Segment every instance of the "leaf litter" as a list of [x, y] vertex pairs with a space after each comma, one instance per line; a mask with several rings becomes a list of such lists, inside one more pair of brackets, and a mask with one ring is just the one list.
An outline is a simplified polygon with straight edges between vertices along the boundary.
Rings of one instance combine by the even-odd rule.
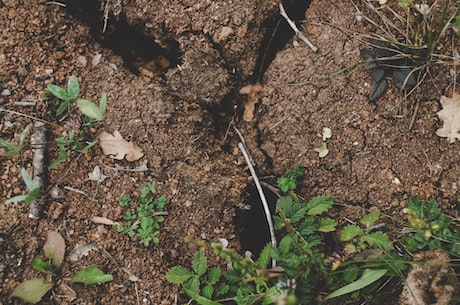
[[243, 120], [247, 122], [251, 122], [253, 120], [254, 116], [255, 106], [257, 103], [259, 99], [259, 95], [263, 88], [262, 84], [258, 83], [254, 84], [250, 84], [245, 86], [239, 90], [239, 93], [243, 95], [248, 95], [248, 97], [247, 101], [243, 104], [244, 110], [243, 116]]
[[454, 143], [456, 139], [460, 140], [460, 94], [454, 92], [451, 98], [445, 96], [441, 96], [440, 101], [443, 109], [437, 112], [438, 117], [444, 122], [442, 128], [438, 129], [435, 133], [440, 137], [446, 137], [449, 143]]
[[121, 135], [119, 131], [114, 131], [113, 135], [104, 131], [99, 136], [100, 145], [105, 155], [109, 155], [113, 158], [121, 161], [124, 157], [128, 161], [132, 162], [140, 159], [144, 155], [142, 151], [135, 142], [125, 140]]

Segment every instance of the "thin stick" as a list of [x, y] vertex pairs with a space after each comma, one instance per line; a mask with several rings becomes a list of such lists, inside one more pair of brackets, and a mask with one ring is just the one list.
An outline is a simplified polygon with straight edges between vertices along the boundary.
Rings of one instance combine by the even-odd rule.
[[280, 12], [281, 16], [285, 18], [290, 27], [292, 28], [295, 33], [299, 38], [300, 39], [308, 45], [313, 52], [317, 52], [318, 50], [318, 48], [311, 43], [302, 33], [297, 27], [295, 23], [290, 19], [286, 12], [282, 3], [281, 2], [279, 6], [280, 8]]
[[[261, 185], [254, 168], [251, 163], [251, 160], [247, 151], [244, 146], [242, 142], [238, 142], [238, 146], [242, 153], [245, 159], [248, 166], [257, 188], [264, 210], [270, 233], [272, 246], [275, 247], [277, 246], [277, 243], [273, 224], [269, 207]], [[276, 261], [272, 258], [272, 267], [276, 267]]]
[[41, 217], [47, 196], [43, 194], [46, 189], [47, 174], [46, 157], [47, 151], [45, 143], [46, 143], [46, 125], [42, 122], [36, 122], [34, 128], [34, 132], [31, 137], [31, 146], [34, 147], [34, 152], [32, 166], [33, 164], [33, 181], [36, 187], [40, 189], [40, 196], [30, 204], [29, 211], [29, 218], [34, 219], [38, 219]]

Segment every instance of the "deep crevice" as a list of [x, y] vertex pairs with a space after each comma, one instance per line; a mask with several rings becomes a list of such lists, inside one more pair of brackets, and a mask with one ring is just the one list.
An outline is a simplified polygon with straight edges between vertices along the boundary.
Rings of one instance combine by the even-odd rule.
[[142, 68], [156, 74], [160, 74], [166, 71], [169, 67], [173, 67], [180, 63], [181, 54], [177, 42], [172, 38], [167, 40], [167, 47], [165, 48], [154, 42], [155, 38], [145, 34], [142, 28], [130, 25], [127, 21], [125, 15], [121, 14], [116, 17], [110, 14], [108, 24], [104, 33], [103, 30], [104, 15], [100, 8], [102, 2], [95, 0], [66, 0], [66, 10], [70, 15], [90, 27], [90, 32], [94, 39], [104, 47], [111, 50], [116, 54], [122, 57], [127, 68], [137, 76]]

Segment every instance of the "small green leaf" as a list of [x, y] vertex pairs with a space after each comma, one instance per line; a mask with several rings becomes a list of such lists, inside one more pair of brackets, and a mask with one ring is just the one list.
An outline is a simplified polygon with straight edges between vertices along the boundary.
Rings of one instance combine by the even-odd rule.
[[65, 89], [53, 84], [48, 84], [47, 87], [47, 89], [51, 94], [59, 99], [64, 100], [64, 101], [71, 100], [70, 96]]
[[201, 293], [205, 298], [212, 299], [212, 296], [214, 292], [214, 288], [213, 286], [208, 284], [209, 285], [204, 286], [202, 290], [201, 289]]
[[46, 257], [51, 260], [52, 264], [56, 267], [60, 267], [64, 259], [65, 253], [65, 242], [63, 238], [59, 233], [54, 231], [50, 231], [47, 235], [47, 239], [43, 247], [44, 252]]
[[283, 291], [276, 286], [273, 286], [266, 290], [266, 292], [264, 298], [262, 302], [262, 305], [266, 305], [275, 304], [277, 303], [276, 300], [277, 299], [283, 294]]
[[61, 103], [60, 104], [57, 110], [56, 111], [56, 116], [61, 116], [68, 107], [71, 101], [70, 99], [68, 100], [66, 100]]
[[69, 79], [68, 83], [67, 88], [68, 95], [70, 99], [74, 99], [77, 98], [80, 92], [79, 84], [78, 80], [76, 76], [72, 75]]
[[201, 276], [206, 272], [207, 266], [207, 260], [203, 251], [201, 250], [195, 253], [192, 259], [192, 268], [196, 275]]
[[353, 292], [357, 291], [363, 288], [368, 286], [378, 280], [386, 274], [387, 270], [385, 269], [365, 269], [362, 275], [358, 280], [343, 287], [335, 291], [327, 296], [325, 300], [344, 295]]
[[333, 205], [334, 203], [333, 198], [334, 197], [325, 195], [321, 195], [311, 199], [306, 205], [308, 210], [307, 213], [310, 216], [319, 215], [325, 212], [330, 209]]
[[271, 259], [270, 250], [272, 246], [271, 243], [267, 243], [260, 253], [259, 256], [257, 263], [258, 267], [262, 268], [266, 268], [270, 262]]
[[15, 196], [5, 201], [5, 203], [13, 203], [25, 201], [25, 199], [26, 199], [28, 195], [17, 195], [19, 196]]
[[208, 273], [207, 277], [208, 277], [207, 283], [210, 285], [214, 285], [220, 280], [221, 274], [221, 269], [218, 267], [212, 267]]
[[5, 156], [13, 156], [19, 153], [20, 151], [20, 147], [5, 140], [1, 138], [0, 139], [0, 145], [1, 145], [7, 148], [8, 150], [5, 154]]
[[39, 197], [40, 193], [40, 189], [38, 188], [34, 188], [27, 194], [23, 200], [24, 202], [29, 204], [31, 203]]
[[54, 273], [50, 265], [42, 260], [38, 258], [35, 258], [32, 262], [32, 267], [37, 270], [51, 275], [54, 274]]
[[98, 268], [94, 266], [90, 267], [88, 267], [81, 270], [71, 277], [70, 282], [75, 283], [83, 283], [88, 285], [95, 284], [99, 284], [112, 281], [113, 280], [113, 276], [109, 274], [105, 274], [103, 271]]
[[87, 116], [98, 121], [102, 120], [104, 118], [104, 114], [98, 106], [94, 103], [88, 100], [83, 99], [79, 99], [78, 101], [77, 99], [77, 106], [82, 113]]
[[360, 236], [364, 235], [364, 234], [363, 230], [359, 227], [355, 225], [346, 225], [342, 230], [341, 235], [340, 237], [341, 241], [349, 241], [358, 236]]
[[199, 295], [199, 294], [189, 289], [185, 288], [183, 288], [184, 292], [188, 295], [199, 304], [202, 305], [222, 305], [209, 299]]
[[172, 283], [173, 284], [181, 284], [183, 283], [193, 276], [193, 273], [189, 270], [181, 266], [176, 266], [168, 270], [165, 276], [168, 282]]
[[362, 217], [361, 222], [364, 225], [369, 228], [369, 227], [373, 226], [380, 216], [380, 211], [376, 210], [377, 211], [373, 211]]
[[23, 301], [34, 304], [38, 303], [47, 292], [52, 289], [53, 285], [52, 283], [47, 283], [44, 279], [40, 278], [35, 278], [26, 281], [18, 285], [15, 289], [12, 294], [13, 297], [20, 297]]
[[330, 232], [335, 231], [335, 230], [337, 223], [336, 221], [330, 218], [323, 218], [318, 221], [318, 228], [317, 230], [321, 232]]
[[384, 233], [379, 231], [366, 235], [365, 240], [371, 247], [384, 249], [385, 250], [390, 250], [393, 248], [389, 240], [389, 237]]
[[36, 188], [36, 186], [31, 177], [27, 172], [25, 168], [21, 168], [21, 173], [24, 183], [25, 183], [28, 190], [32, 190]]
[[25, 128], [21, 133], [20, 138], [19, 145], [22, 146], [23, 144], [28, 131], [32, 125], [33, 124], [28, 124]]
[[[67, 153], [66, 148], [64, 144], [58, 142], [59, 149], [59, 153], [57, 159], [51, 163], [48, 167], [48, 170], [50, 170], [54, 168], [64, 161], [67, 155]], [[58, 140], [57, 138], [56, 141]]]

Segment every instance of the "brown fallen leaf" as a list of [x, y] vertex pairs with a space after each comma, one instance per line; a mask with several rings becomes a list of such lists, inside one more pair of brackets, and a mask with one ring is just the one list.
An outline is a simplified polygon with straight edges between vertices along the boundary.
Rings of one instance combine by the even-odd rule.
[[254, 118], [254, 114], [255, 106], [258, 101], [259, 97], [259, 93], [262, 91], [263, 87], [258, 81], [256, 84], [250, 84], [240, 89], [239, 93], [241, 94], [248, 95], [248, 100], [244, 103], [244, 107], [243, 120], [247, 122], [251, 122]]
[[441, 96], [440, 102], [441, 102], [443, 109], [437, 112], [438, 117], [444, 122], [442, 128], [438, 129], [435, 133], [440, 137], [447, 137], [448, 143], [454, 143], [456, 139], [460, 140], [460, 94], [454, 92], [452, 98], [449, 98], [445, 96]]
[[113, 135], [110, 134], [104, 131], [99, 136], [100, 145], [105, 155], [109, 155], [113, 158], [119, 160], [126, 158], [126, 160], [131, 162], [140, 159], [144, 155], [141, 150], [135, 142], [131, 141], [129, 142], [124, 139], [118, 131], [115, 131]]

